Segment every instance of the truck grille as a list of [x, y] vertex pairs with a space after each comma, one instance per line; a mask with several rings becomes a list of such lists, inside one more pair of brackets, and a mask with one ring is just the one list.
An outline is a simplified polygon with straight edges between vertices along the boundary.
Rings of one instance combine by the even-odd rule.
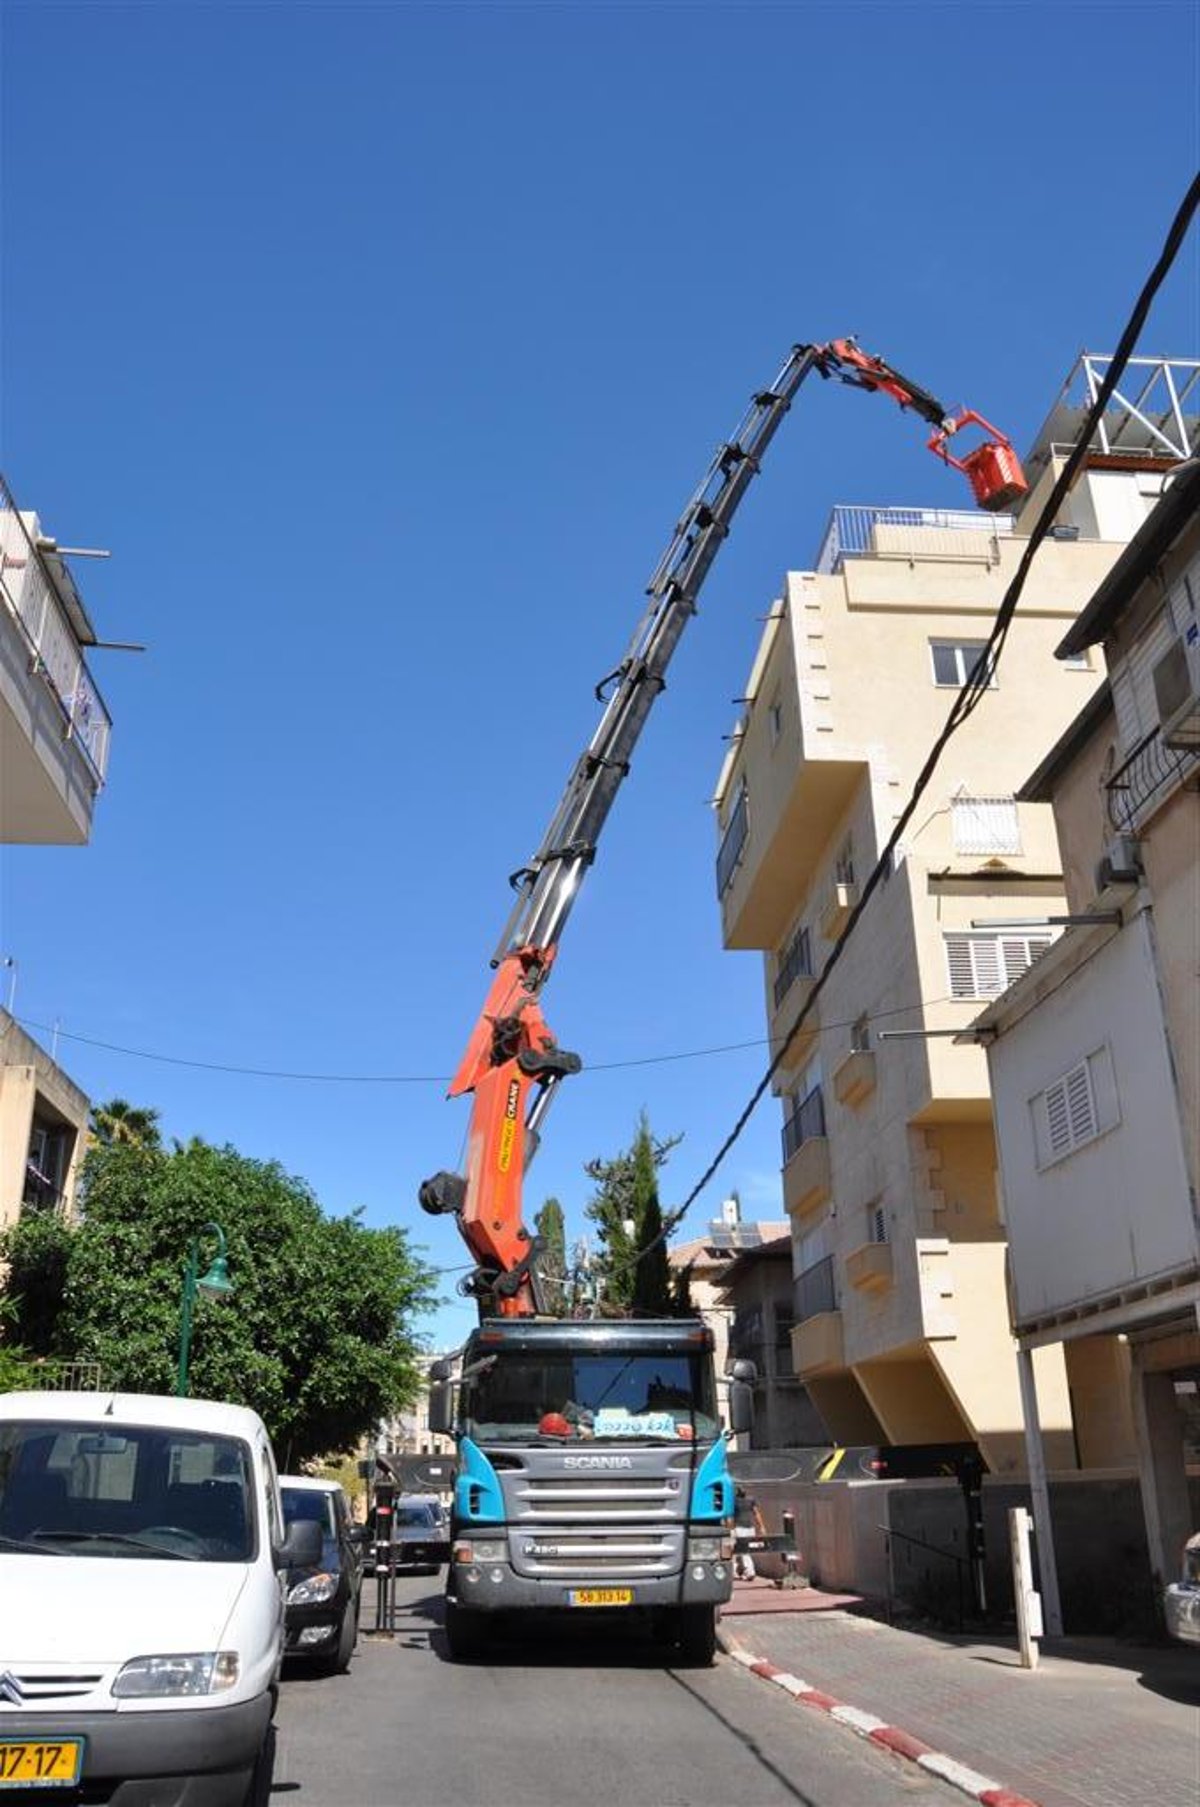
[[503, 1474], [513, 1567], [518, 1573], [540, 1577], [585, 1580], [590, 1577], [638, 1579], [676, 1573], [682, 1561], [684, 1528], [681, 1519], [686, 1498], [678, 1475], [599, 1472], [594, 1474], [538, 1474], [524, 1472]]

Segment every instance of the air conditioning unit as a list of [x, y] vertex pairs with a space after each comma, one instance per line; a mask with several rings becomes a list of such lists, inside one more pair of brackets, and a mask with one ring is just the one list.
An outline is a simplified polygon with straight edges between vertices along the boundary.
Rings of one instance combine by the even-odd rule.
[[1200, 747], [1200, 625], [1192, 622], [1182, 637], [1175, 640], [1168, 651], [1161, 656], [1152, 668], [1152, 677], [1163, 740], [1170, 747]]
[[1102, 892], [1112, 885], [1139, 884], [1143, 870], [1139, 842], [1135, 836], [1124, 834], [1113, 837], [1107, 845], [1104, 854], [1095, 869], [1095, 888], [1097, 892]]

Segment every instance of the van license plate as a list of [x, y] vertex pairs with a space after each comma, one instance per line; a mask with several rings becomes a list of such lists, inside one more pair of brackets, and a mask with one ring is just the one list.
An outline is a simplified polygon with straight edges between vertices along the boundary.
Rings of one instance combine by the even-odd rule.
[[619, 1607], [633, 1605], [633, 1590], [629, 1588], [592, 1588], [571, 1590], [568, 1597], [569, 1605], [573, 1607]]
[[82, 1766], [84, 1743], [83, 1739], [47, 1739], [37, 1740], [0, 1738], [0, 1788], [73, 1786], [78, 1781]]

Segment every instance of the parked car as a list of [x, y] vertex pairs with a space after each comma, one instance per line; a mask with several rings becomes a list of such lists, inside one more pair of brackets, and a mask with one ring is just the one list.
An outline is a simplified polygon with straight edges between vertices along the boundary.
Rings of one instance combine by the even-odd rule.
[[71, 1789], [70, 1798], [111, 1802], [187, 1799], [198, 1807], [266, 1807], [273, 1764], [273, 1721], [284, 1635], [282, 1570], [318, 1558], [318, 1528], [302, 1523], [285, 1532], [278, 1480], [266, 1430], [256, 1414], [241, 1407], [198, 1400], [104, 1393], [28, 1392], [0, 1396], [0, 1723], [4, 1785]]
[[[393, 1566], [397, 1571], [408, 1570], [436, 1573], [449, 1558], [449, 1531], [444, 1507], [437, 1495], [399, 1495], [395, 1498], [392, 1517]], [[365, 1562], [369, 1573], [375, 1573], [375, 1553], [378, 1535], [376, 1515], [373, 1509], [368, 1516], [364, 1540]]]
[[1176, 1639], [1200, 1646], [1200, 1533], [1196, 1533], [1185, 1543], [1181, 1579], [1166, 1588], [1164, 1599], [1165, 1614], [1168, 1633]]
[[280, 1481], [286, 1525], [309, 1522], [319, 1527], [322, 1548], [314, 1564], [289, 1570], [286, 1603], [286, 1652], [332, 1673], [347, 1670], [357, 1639], [362, 1569], [359, 1544], [353, 1533], [347, 1496], [337, 1482], [285, 1474]]

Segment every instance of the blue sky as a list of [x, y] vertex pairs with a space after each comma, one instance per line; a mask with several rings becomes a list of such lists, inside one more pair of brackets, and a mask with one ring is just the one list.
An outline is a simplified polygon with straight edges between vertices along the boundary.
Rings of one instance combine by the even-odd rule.
[[[0, 849], [0, 951], [17, 959], [17, 1012], [94, 1098], [120, 1094], [160, 1109], [167, 1134], [228, 1142], [307, 1177], [328, 1210], [409, 1225], [440, 1267], [463, 1261], [455, 1229], [416, 1210], [418, 1181], [457, 1158], [467, 1113], [435, 1084], [381, 1078], [450, 1073], [483, 997], [512, 869], [529, 856], [596, 714], [590, 690], [624, 650], [649, 572], [711, 450], [795, 341], [852, 333], [949, 400], [970, 402], [1026, 443], [1080, 349], [1110, 350], [1199, 158], [1197, 14], [1192, 4], [947, 6], [118, 6], [3, 8], [2, 463], [17, 495], [63, 543], [111, 547], [110, 562], [76, 566], [100, 638], [146, 641], [145, 656], [97, 652], [92, 666], [115, 719], [110, 777], [87, 849]], [[656, 1130], [685, 1136], [663, 1179], [668, 1205], [700, 1174], [758, 1077], [765, 1049], [621, 1066], [763, 1037], [759, 958], [721, 952], [709, 798], [764, 613], [786, 568], [809, 564], [835, 502], [966, 502], [891, 405], [824, 388], [805, 391], [717, 564], [571, 923], [544, 1007], [559, 1036], [591, 1069], [561, 1092], [531, 1181], [532, 1208], [553, 1190], [580, 1227], [586, 1159], [624, 1146], [644, 1105]], [[755, 1214], [778, 1215], [778, 1115], [765, 1104], [692, 1217], [699, 1225], [734, 1186]], [[1194, 356], [1200, 276], [1193, 233], [1141, 349]], [[454, 1302], [427, 1328], [441, 1342], [465, 1332], [474, 1307]], [[341, 1082], [247, 1077], [220, 1067], [366, 1076]]]

